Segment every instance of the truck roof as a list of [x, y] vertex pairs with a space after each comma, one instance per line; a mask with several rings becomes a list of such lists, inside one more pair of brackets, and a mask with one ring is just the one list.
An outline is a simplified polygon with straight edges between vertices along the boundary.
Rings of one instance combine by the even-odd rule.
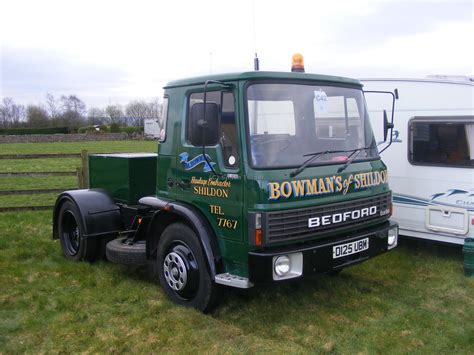
[[314, 81], [349, 84], [350, 85], [362, 86], [359, 80], [345, 77], [315, 74], [295, 72], [283, 72], [261, 71], [252, 71], [248, 72], [232, 73], [222, 74], [218, 74], [196, 77], [177, 80], [169, 82], [164, 88], [164, 89], [176, 87], [196, 85], [202, 85], [208, 80], [213, 80], [225, 82], [227, 81], [250, 80], [280, 79], [287, 80], [303, 80]]
[[359, 80], [363, 82], [367, 82], [371, 81], [373, 82], [377, 81], [408, 82], [417, 82], [430, 83], [453, 84], [458, 84], [463, 85], [474, 86], [474, 80], [469, 77], [465, 77], [457, 76], [459, 77], [451, 76], [452, 77], [444, 76], [428, 76], [425, 78], [360, 78]]

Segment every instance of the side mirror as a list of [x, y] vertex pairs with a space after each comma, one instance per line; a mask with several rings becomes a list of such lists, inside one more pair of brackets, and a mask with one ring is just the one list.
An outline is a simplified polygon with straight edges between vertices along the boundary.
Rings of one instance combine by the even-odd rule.
[[[188, 135], [192, 144], [195, 146], [212, 146], [218, 144], [219, 140], [220, 123], [219, 116], [219, 106], [215, 103], [211, 103], [207, 102], [205, 106], [204, 103], [194, 103], [191, 110], [189, 133]], [[205, 110], [205, 117], [204, 117], [204, 108]]]
[[383, 110], [383, 126], [384, 134], [383, 132], [384, 142], [388, 141], [387, 140], [387, 137], [389, 129], [393, 129], [394, 128], [394, 124], [388, 121], [387, 113], [386, 110]]

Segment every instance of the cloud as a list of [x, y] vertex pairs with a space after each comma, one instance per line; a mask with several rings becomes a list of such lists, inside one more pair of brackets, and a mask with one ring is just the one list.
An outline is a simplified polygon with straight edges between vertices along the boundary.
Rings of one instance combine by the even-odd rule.
[[359, 14], [353, 14], [350, 19], [335, 16], [334, 29], [334, 37], [338, 39], [337, 45], [352, 47], [362, 50], [368, 47], [375, 47], [397, 38], [404, 38], [423, 33], [429, 33], [438, 30], [439, 26], [448, 23], [472, 23], [472, 16], [473, 6], [471, 1], [408, 1], [382, 1], [371, 4], [370, 11]]
[[[336, 2], [304, 0], [296, 2], [277, 0], [220, 1], [216, 0], [188, 1], [180, 0], [163, 2], [138, 0], [133, 2], [105, 0], [101, 1], [85, 0], [79, 3], [50, 0], [36, 1], [16, 0], [1, 3], [2, 20], [0, 24], [1, 62], [1, 95], [17, 97], [27, 101], [42, 100], [48, 91], [54, 94], [75, 93], [95, 105], [104, 105], [111, 101], [125, 102], [129, 99], [161, 96], [162, 87], [167, 81], [204, 74], [253, 70], [253, 57], [256, 49], [260, 57], [262, 70], [289, 71], [291, 55], [298, 52], [304, 54], [307, 72], [353, 76], [423, 76], [436, 73], [472, 74], [472, 51], [466, 41], [472, 33], [472, 1], [425, 1], [357, 0]], [[253, 7], [255, 11], [255, 32], [252, 11]]]
[[27, 103], [42, 100], [47, 92], [59, 96], [65, 94], [76, 94], [83, 99], [98, 97], [103, 100], [112, 92], [114, 88], [127, 85], [127, 74], [124, 70], [111, 66], [101, 66], [96, 64], [86, 63], [61, 52], [32, 49], [23, 49], [8, 47], [3, 47], [0, 53], [0, 73], [1, 80], [0, 95], [14, 97], [18, 102]]
[[350, 62], [343, 64], [346, 69], [350, 66], [358, 68], [359, 72], [358, 76], [425, 76], [429, 74], [470, 75], [474, 72], [472, 58], [474, 58], [474, 47], [465, 44], [464, 38], [470, 33], [474, 33], [473, 25], [469, 23], [446, 23], [440, 25], [434, 30], [430, 32], [395, 37], [387, 41], [382, 45], [353, 55]]

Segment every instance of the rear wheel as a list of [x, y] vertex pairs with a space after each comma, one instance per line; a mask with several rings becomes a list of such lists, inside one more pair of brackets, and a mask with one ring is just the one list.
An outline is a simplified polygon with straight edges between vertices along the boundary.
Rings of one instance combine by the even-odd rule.
[[67, 259], [77, 261], [83, 260], [92, 261], [97, 257], [97, 248], [95, 240], [84, 238], [84, 228], [81, 216], [79, 211], [75, 204], [70, 201], [65, 201], [62, 205], [58, 217], [58, 232], [63, 254]]
[[159, 281], [167, 296], [176, 303], [187, 306], [193, 307], [205, 313], [211, 311], [217, 302], [217, 286], [211, 278], [206, 260], [199, 241], [193, 230], [184, 224], [178, 223], [171, 225], [165, 229], [158, 244], [157, 255], [155, 267], [158, 275]]

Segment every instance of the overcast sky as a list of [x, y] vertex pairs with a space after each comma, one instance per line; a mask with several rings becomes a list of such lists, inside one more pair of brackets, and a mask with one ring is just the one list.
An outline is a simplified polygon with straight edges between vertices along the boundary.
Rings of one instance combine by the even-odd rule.
[[474, 49], [473, 0], [428, 1], [350, 0], [346, 1], [282, 0], [106, 1], [1, 0], [0, 7], [0, 97], [13, 97], [17, 103], [44, 103], [46, 92], [55, 95], [76, 94], [89, 106], [103, 107], [110, 103], [126, 103], [132, 99], [161, 97], [163, 87], [167, 81], [196, 75], [253, 70], [253, 55], [258, 52], [262, 70], [289, 71], [292, 53], [303, 53], [307, 72], [357, 77], [423, 77], [432, 74], [469, 75], [474, 73]]

